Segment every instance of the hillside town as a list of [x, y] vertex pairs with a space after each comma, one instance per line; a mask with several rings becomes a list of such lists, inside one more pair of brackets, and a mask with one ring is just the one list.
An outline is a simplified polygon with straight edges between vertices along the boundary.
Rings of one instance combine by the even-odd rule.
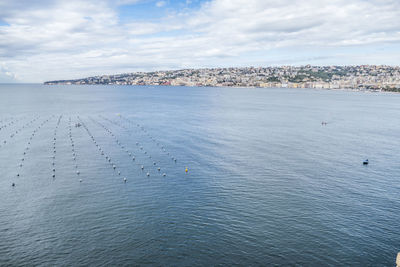
[[343, 66], [315, 66], [308, 65], [304, 66], [257, 67], [231, 68], [220, 68], [188, 69], [163, 71], [145, 72], [140, 72], [111, 75], [104, 75], [72, 80], [61, 80], [44, 82], [48, 85], [61, 84], [94, 85], [92, 84], [125, 85], [154, 85], [177, 86], [199, 86], [222, 87], [244, 87], [289, 88], [313, 88], [336, 89], [370, 90], [377, 91], [391, 91], [400, 92], [400, 67], [377, 65]]

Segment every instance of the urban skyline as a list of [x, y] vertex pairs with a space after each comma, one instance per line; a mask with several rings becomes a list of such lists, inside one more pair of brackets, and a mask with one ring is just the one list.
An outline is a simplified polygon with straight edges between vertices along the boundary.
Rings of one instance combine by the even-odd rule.
[[335, 89], [372, 90], [395, 91], [400, 91], [400, 67], [368, 65], [354, 66], [317, 66], [307, 65], [305, 66], [258, 67], [234, 68], [190, 69], [162, 71], [148, 72], [140, 72], [97, 76], [71, 80], [67, 80], [49, 81], [44, 83], [49, 85], [60, 84], [92, 85], [96, 84], [135, 85], [155, 85], [178, 86], [247, 87], [312, 88]]

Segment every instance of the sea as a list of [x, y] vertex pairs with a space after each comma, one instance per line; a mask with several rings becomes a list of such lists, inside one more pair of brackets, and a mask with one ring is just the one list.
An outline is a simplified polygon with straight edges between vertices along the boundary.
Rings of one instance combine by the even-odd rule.
[[397, 254], [400, 250], [400, 94], [330, 90], [274, 88], [228, 88], [147, 86], [3, 84], [0, 88], [0, 266], [394, 266]]

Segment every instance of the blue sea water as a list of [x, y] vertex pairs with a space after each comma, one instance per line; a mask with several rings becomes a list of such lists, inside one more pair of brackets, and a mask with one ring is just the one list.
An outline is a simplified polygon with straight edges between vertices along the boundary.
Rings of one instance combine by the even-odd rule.
[[[96, 86], [0, 85], [0, 265], [61, 266], [95, 266], [136, 265], [191, 266], [231, 265], [254, 266], [394, 266], [396, 254], [400, 249], [400, 94], [294, 89]], [[370, 164], [366, 166], [361, 163], [368, 157]]]

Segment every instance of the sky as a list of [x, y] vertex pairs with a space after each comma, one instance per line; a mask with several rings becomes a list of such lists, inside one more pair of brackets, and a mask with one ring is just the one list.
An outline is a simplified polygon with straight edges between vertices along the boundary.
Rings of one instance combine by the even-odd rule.
[[0, 0], [0, 82], [41, 82], [51, 80], [80, 78], [97, 75], [145, 71], [192, 68], [297, 65], [356, 65], [367, 64], [400, 65], [400, 0], [394, 0]]

